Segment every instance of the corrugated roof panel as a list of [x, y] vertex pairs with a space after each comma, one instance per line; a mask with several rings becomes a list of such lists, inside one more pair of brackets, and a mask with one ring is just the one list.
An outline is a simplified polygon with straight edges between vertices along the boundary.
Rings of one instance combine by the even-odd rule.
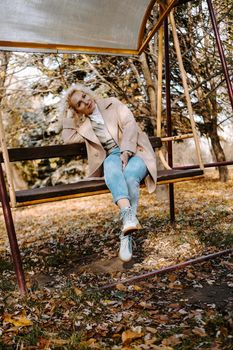
[[106, 52], [113, 50], [137, 50], [145, 15], [155, 1], [151, 0], [0, 0], [1, 9], [0, 14], [0, 46], [11, 46], [9, 41], [17, 47], [27, 48], [35, 47], [37, 52], [41, 49], [52, 49], [66, 50], [73, 47], [83, 48], [83, 51], [96, 48]]

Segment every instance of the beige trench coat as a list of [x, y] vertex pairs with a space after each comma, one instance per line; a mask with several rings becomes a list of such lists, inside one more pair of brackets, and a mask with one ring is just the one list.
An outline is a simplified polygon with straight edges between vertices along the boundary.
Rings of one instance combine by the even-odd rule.
[[[111, 97], [112, 98], [97, 99], [96, 102], [105, 122], [109, 132], [122, 152], [126, 150], [132, 152], [143, 159], [148, 169], [149, 173], [145, 180], [146, 185], [149, 193], [152, 193], [156, 189], [157, 171], [155, 153], [146, 134], [138, 126], [131, 112], [127, 106], [120, 102], [117, 98]], [[106, 152], [94, 132], [91, 125], [90, 119], [86, 118], [82, 125], [78, 127], [77, 126], [74, 118], [64, 118], [62, 136], [65, 143], [73, 143], [85, 141], [88, 157], [88, 164], [89, 170], [88, 177], [99, 177], [103, 176], [103, 163], [106, 157]]]

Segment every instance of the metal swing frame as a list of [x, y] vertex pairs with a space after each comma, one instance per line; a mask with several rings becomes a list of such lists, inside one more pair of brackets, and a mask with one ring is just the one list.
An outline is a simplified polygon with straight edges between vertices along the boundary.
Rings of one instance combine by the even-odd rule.
[[[109, 54], [140, 54], [145, 50], [156, 31], [160, 30], [160, 47], [162, 47], [162, 25], [164, 25], [165, 68], [166, 76], [166, 92], [167, 130], [167, 137], [162, 140], [168, 142], [168, 160], [167, 162], [159, 150], [159, 155], [163, 162], [165, 167], [169, 168], [173, 168], [172, 151], [172, 143], [176, 138], [171, 136], [171, 109], [170, 86], [169, 44], [168, 41], [168, 16], [169, 16], [172, 28], [179, 64], [186, 93], [186, 98], [192, 126], [193, 135], [186, 135], [180, 136], [180, 139], [192, 136], [195, 140], [197, 146], [199, 141], [196, 138], [195, 126], [192, 121], [192, 114], [185, 76], [180, 58], [179, 44], [177, 38], [173, 15], [171, 11], [177, 2], [175, 0], [171, 0], [167, 5], [165, 1], [158, 1], [164, 8], [157, 22], [147, 36], [138, 49], [134, 51], [130, 50], [123, 52], [118, 52], [114, 49], [108, 49]], [[14, 264], [19, 290], [22, 294], [26, 294], [26, 285], [15, 229], [7, 190], [2, 167], [0, 161], [0, 194], [4, 218], [9, 239], [13, 262]], [[211, 0], [207, 0], [209, 10], [213, 27], [227, 85], [230, 100], [233, 108], [233, 92], [223, 49]], [[10, 199], [12, 206], [16, 204], [13, 186], [8, 150], [7, 150], [1, 115], [0, 117], [0, 141], [5, 167]], [[171, 220], [173, 223], [175, 219], [174, 192], [174, 183], [169, 183], [170, 209], [170, 214]], [[158, 99], [158, 115], [161, 115], [161, 65], [162, 57], [160, 57], [159, 71], [160, 77]], [[87, 48], [61, 47], [60, 48], [49, 45], [49, 49], [71, 50], [79, 52], [85, 50], [88, 52], [93, 52], [92, 48], [88, 51]], [[15, 46], [41, 49], [45, 46], [39, 44], [17, 43], [13, 43]], [[199, 145], [197, 149], [200, 170], [204, 168], [199, 151]], [[4, 46], [7, 48], [12, 47], [12, 42], [4, 42], [0, 41], [0, 46]], [[152, 0], [149, 6], [147, 16], [155, 3], [155, 0]], [[159, 133], [161, 129], [158, 121], [158, 127]], [[160, 49], [160, 55], [162, 55], [162, 49]], [[98, 53], [104, 52], [100, 49]], [[144, 18], [144, 25], [147, 19]]]

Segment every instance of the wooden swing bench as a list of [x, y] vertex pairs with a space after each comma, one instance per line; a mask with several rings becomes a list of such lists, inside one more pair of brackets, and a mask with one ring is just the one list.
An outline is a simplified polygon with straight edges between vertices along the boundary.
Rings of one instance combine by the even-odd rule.
[[[78, 20], [78, 32], [74, 39], [72, 35], [64, 36], [64, 29], [73, 28], [77, 23], [77, 18], [72, 22], [67, 15], [61, 2], [57, 2], [56, 11], [51, 12], [50, 21], [43, 21], [39, 19], [47, 18], [48, 11], [46, 6], [28, 6], [27, 2], [21, 0], [21, 6], [15, 6], [16, 1], [11, 0], [11, 6], [15, 11], [9, 11], [9, 5], [2, 6], [1, 17], [2, 32], [0, 37], [1, 47], [8, 49], [16, 49], [22, 51], [29, 49], [41, 52], [74, 53], [105, 53], [113, 55], [141, 55], [145, 50], [158, 30], [158, 65], [157, 118], [157, 135], [159, 139], [151, 138], [153, 149], [161, 147], [161, 138], [163, 67], [163, 53], [164, 51], [166, 91], [167, 141], [171, 141], [171, 106], [170, 83], [169, 44], [169, 35], [167, 19], [169, 17], [179, 66], [183, 83], [184, 91], [199, 163], [200, 169], [195, 168], [182, 170], [172, 169], [172, 147], [168, 147], [169, 164], [167, 164], [161, 149], [157, 152], [166, 170], [158, 171], [158, 184], [169, 184], [171, 221], [175, 221], [174, 207], [173, 183], [202, 177], [204, 168], [201, 156], [199, 144], [195, 129], [195, 125], [187, 81], [187, 76], [184, 67], [172, 8], [189, 0], [170, 0], [169, 2], [152, 0], [144, 1], [137, 1], [138, 12], [143, 16], [128, 16], [129, 11], [124, 11], [127, 15], [122, 17], [122, 11], [118, 11], [122, 18], [116, 17], [116, 5], [124, 10], [124, 1], [116, 0], [110, 3], [114, 6], [102, 7], [105, 15], [95, 16], [96, 12], [91, 0], [86, 0], [82, 11], [89, 16], [88, 20], [92, 22], [92, 27], [87, 29], [85, 25], [87, 21], [82, 22], [83, 15]], [[22, 294], [26, 294], [26, 287], [22, 264], [9, 202], [9, 196], [12, 206], [32, 204], [48, 201], [108, 192], [104, 180], [82, 180], [73, 184], [59, 185], [13, 192], [13, 185], [9, 162], [13, 162], [49, 158], [78, 156], [86, 158], [86, 151], [84, 145], [77, 144], [28, 148], [7, 149], [0, 112], [0, 143], [4, 158], [6, 177], [2, 170], [3, 157], [0, 152], [0, 194], [4, 218], [8, 235], [19, 288]], [[232, 106], [233, 105], [230, 79], [214, 12], [211, 0], [207, 0], [210, 15], [227, 84]], [[157, 20], [147, 31], [146, 23], [156, 2], [160, 14]], [[46, 34], [56, 26], [62, 14], [64, 23], [56, 33], [48, 38]], [[108, 47], [103, 47], [103, 40], [102, 36], [107, 29], [115, 35], [109, 35]], [[117, 30], [112, 31], [114, 23], [122, 23], [123, 18], [131, 30], [125, 31], [125, 25], [119, 25]], [[125, 9], [134, 9], [136, 0], [127, 2]], [[30, 23], [36, 30], [31, 34]], [[12, 20], [9, 22], [9, 14], [13, 14]], [[9, 190], [7, 194], [6, 182], [8, 183]], [[133, 28], [138, 28], [133, 36]], [[15, 39], [15, 31], [18, 35], [18, 40]], [[160, 140], [160, 146], [155, 146]], [[93, 37], [93, 33], [99, 33]], [[107, 18], [107, 22], [102, 19]], [[25, 42], [25, 33], [27, 38]]]
[[[77, 182], [68, 184], [61, 184], [50, 186], [15, 191], [16, 201], [17, 206], [23, 206], [45, 202], [81, 197], [100, 194], [108, 192], [107, 187], [103, 179], [87, 179], [87, 178]], [[26, 161], [30, 160], [56, 158], [61, 158], [78, 156], [82, 159], [86, 158], [87, 156], [85, 144], [78, 144], [56, 145], [50, 146], [23, 148], [16, 148], [8, 149], [9, 159], [10, 162]], [[158, 170], [158, 184], [163, 184], [174, 183], [176, 182], [190, 180], [194, 178], [199, 178], [203, 176], [203, 170], [199, 169], [177, 170], [178, 169]], [[160, 148], [162, 143], [160, 137], [150, 137], [150, 141], [154, 149]], [[3, 163], [3, 157], [0, 153], [1, 161]]]

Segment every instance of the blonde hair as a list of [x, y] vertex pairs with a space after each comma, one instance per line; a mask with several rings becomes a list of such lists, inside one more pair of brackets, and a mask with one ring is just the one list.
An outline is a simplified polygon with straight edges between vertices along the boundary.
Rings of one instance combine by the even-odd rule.
[[73, 118], [77, 113], [71, 105], [70, 102], [71, 98], [75, 92], [83, 92], [89, 94], [95, 101], [96, 97], [92, 90], [81, 84], [73, 84], [66, 90], [62, 98], [61, 103], [61, 115], [62, 119], [65, 118]]

